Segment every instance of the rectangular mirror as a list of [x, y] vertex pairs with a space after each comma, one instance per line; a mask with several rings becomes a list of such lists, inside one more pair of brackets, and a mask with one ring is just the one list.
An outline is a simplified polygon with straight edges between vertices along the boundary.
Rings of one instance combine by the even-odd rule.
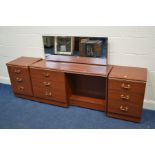
[[100, 65], [107, 65], [107, 60], [108, 42], [108, 38], [106, 37], [83, 37], [63, 36], [43, 36], [43, 42], [45, 54], [45, 58], [46, 60], [70, 62], [80, 63], [84, 63]]

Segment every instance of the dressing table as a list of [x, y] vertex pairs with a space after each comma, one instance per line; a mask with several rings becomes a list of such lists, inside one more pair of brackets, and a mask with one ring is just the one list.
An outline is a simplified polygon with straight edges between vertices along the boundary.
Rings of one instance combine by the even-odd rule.
[[[119, 66], [105, 65], [101, 65], [99, 61], [96, 60], [97, 63], [90, 63], [91, 60], [87, 58], [64, 57], [53, 56], [51, 61], [38, 58], [25, 57], [21, 57], [8, 63], [7, 64], [9, 74], [13, 91], [16, 96], [19, 97], [44, 103], [46, 103], [64, 107], [68, 107], [71, 105], [83, 107], [106, 112], [107, 116], [121, 119], [136, 122], [140, 122], [143, 104], [144, 95], [147, 76], [147, 71], [145, 68], [129, 67]], [[60, 61], [61, 58], [64, 61]]]

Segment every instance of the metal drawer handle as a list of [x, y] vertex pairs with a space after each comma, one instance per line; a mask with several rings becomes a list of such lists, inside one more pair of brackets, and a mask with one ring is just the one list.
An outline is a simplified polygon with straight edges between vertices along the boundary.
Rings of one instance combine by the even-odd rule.
[[52, 93], [51, 92], [47, 93], [49, 92], [45, 92], [45, 95], [48, 96], [52, 96]]
[[20, 86], [22, 87], [18, 87], [18, 90], [24, 90], [24, 87]]
[[46, 86], [50, 86], [52, 84], [49, 82], [44, 82], [42, 83]]
[[123, 107], [121, 104], [120, 109], [122, 111], [127, 112], [128, 111], [128, 107], [126, 106], [127, 107]]
[[22, 71], [19, 69], [15, 69], [14, 72], [18, 74]]
[[45, 78], [46, 77], [49, 77], [51, 75], [48, 73], [44, 73]]
[[125, 89], [130, 89], [131, 87], [131, 85], [130, 84], [124, 85], [126, 84], [122, 83], [121, 87]]
[[121, 99], [129, 100], [130, 98], [129, 94], [128, 96], [127, 94], [126, 96], [122, 94], [120, 97], [121, 97]]
[[17, 78], [19, 77], [16, 78], [17, 82], [22, 82], [22, 78]]

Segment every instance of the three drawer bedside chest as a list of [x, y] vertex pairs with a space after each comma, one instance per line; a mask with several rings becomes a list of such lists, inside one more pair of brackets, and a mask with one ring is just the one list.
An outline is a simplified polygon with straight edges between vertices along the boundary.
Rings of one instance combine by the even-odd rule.
[[147, 75], [146, 69], [142, 68], [130, 67], [114, 66], [108, 77], [108, 107], [107, 111], [109, 116], [122, 119], [138, 122], [140, 121], [141, 114], [142, 112], [143, 103], [145, 88], [146, 83]]
[[51, 104], [64, 107], [68, 107], [72, 105], [106, 112], [106, 115], [112, 117], [135, 122], [140, 122], [143, 105], [143, 101], [144, 97], [146, 81], [147, 77], [147, 71], [145, 68], [129, 67], [106, 65], [89, 64], [79, 63], [89, 59], [76, 59], [77, 62], [74, 62], [75, 58], [70, 58], [71, 62], [60, 62], [60, 56], [57, 60], [55, 56], [53, 61], [49, 61], [42, 59], [38, 58], [26, 57], [21, 57], [8, 63], [7, 64], [10, 79], [14, 94], [18, 97], [24, 98], [44, 103]]
[[10, 76], [10, 80], [11, 82], [12, 88], [15, 94], [27, 95], [28, 96], [33, 96], [31, 81], [31, 79], [29, 75], [29, 66], [35, 62], [39, 61], [41, 59], [39, 58], [33, 58], [23, 57], [19, 57], [21, 58], [12, 61], [8, 63], [7, 62], [8, 71]]

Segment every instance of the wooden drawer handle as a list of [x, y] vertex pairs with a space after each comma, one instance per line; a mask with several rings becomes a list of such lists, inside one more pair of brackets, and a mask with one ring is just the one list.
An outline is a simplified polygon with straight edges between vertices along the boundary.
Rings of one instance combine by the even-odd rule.
[[126, 84], [122, 83], [121, 87], [125, 89], [130, 89], [131, 87], [131, 85], [130, 84], [124, 85]]
[[45, 96], [52, 96], [52, 93], [50, 92], [45, 92]]
[[120, 110], [126, 112], [128, 111], [128, 107], [126, 106], [127, 107], [120, 106]]
[[130, 98], [130, 96], [129, 95], [125, 95], [123, 94], [119, 97], [121, 97], [121, 99], [129, 100]]
[[16, 81], [18, 82], [22, 82], [22, 78], [18, 78], [17, 76]]
[[25, 87], [20, 86], [22, 87], [18, 87], [18, 90], [22, 90], [23, 92], [24, 88]]
[[42, 83], [46, 86], [50, 86], [52, 84], [49, 82], [44, 82]]
[[22, 72], [21, 71], [20, 69], [15, 69], [14, 72], [18, 74]]
[[51, 75], [48, 73], [44, 73], [45, 78], [46, 77], [49, 77]]

